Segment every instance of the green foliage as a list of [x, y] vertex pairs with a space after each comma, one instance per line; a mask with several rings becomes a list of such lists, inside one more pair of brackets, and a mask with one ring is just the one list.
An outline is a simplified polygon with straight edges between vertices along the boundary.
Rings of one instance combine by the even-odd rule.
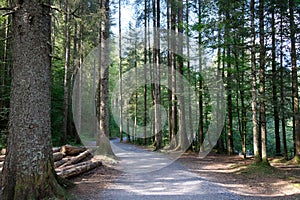
[[62, 127], [63, 111], [63, 100], [64, 90], [63, 86], [64, 74], [64, 63], [60, 60], [55, 60], [53, 61], [52, 70], [52, 85], [51, 92], [52, 94], [51, 99], [51, 123], [52, 141], [54, 146], [59, 146], [60, 144], [60, 139]]

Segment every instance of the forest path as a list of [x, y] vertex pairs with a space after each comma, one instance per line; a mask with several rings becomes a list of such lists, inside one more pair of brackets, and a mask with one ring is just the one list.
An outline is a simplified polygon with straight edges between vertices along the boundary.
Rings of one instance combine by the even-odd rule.
[[214, 183], [204, 179], [193, 173], [176, 161], [173, 162], [161, 153], [145, 150], [135, 146], [118, 142], [117, 140], [112, 140], [112, 147], [115, 153], [120, 159], [119, 170], [125, 172], [113, 182], [108, 189], [104, 190], [102, 196], [106, 200], [157, 200], [169, 200], [210, 199], [210, 200], [217, 199], [228, 199], [233, 200], [242, 198], [237, 195], [230, 192]]

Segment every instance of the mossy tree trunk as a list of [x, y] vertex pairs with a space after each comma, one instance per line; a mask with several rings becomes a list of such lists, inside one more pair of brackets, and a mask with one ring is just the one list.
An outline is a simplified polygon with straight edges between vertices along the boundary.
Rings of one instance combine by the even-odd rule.
[[10, 107], [9, 130], [7, 154], [3, 169], [1, 184], [1, 199], [40, 199], [57, 198], [64, 199], [65, 193], [63, 189], [58, 183], [56, 174], [54, 170], [53, 163], [50, 122], [50, 89], [51, 81], [50, 77], [51, 73], [50, 68], [51, 64], [50, 51], [51, 53], [50, 39], [51, 25], [50, 8], [44, 4], [50, 4], [50, 0], [14, 0], [13, 5], [16, 9], [12, 16], [13, 30], [13, 37], [12, 44], [13, 54], [12, 81]]

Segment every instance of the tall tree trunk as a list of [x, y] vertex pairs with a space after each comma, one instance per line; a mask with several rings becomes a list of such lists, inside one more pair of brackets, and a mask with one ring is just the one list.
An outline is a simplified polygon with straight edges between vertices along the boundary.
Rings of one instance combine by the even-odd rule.
[[78, 89], [74, 90], [75, 93], [73, 99], [75, 111], [73, 109], [73, 114], [76, 127], [77, 135], [79, 140], [78, 141], [79, 144], [80, 139], [79, 135], [82, 134], [82, 109], [82, 64], [83, 60], [82, 49], [83, 26], [80, 22], [79, 26], [78, 35], [78, 42], [77, 40], [78, 46], [78, 52], [77, 56], [78, 58], [76, 66], [77, 67], [75, 71], [74, 72], [75, 76], [78, 77], [75, 82], [74, 88], [75, 87]]
[[[245, 79], [243, 71], [241, 75], [240, 88], [240, 93], [242, 112], [241, 110], [242, 123], [241, 121], [242, 131], [242, 151], [245, 159], [247, 155], [246, 154], [247, 148], [246, 150], [247, 144], [247, 108], [245, 104], [245, 98], [244, 93], [245, 95], [244, 89], [245, 91], [244, 86], [242, 83], [244, 83]], [[246, 56], [245, 55], [245, 49], [244, 47], [246, 46], [245, 41], [245, 36], [243, 32], [245, 29], [244, 25], [243, 25], [242, 37], [242, 45], [243, 47], [241, 55], [242, 57], [242, 62], [244, 65]], [[243, 24], [245, 23], [245, 1], [243, 1], [242, 8], [242, 14]]]
[[[188, 59], [187, 64], [188, 76], [187, 74], [188, 80], [191, 80], [191, 74], [192, 68], [191, 70], [190, 56], [190, 48], [189, 27], [189, 5], [190, 5], [187, 0], [186, 3], [186, 5], [185, 22], [187, 26], [186, 31], [186, 39], [187, 57]], [[194, 137], [195, 139], [193, 127], [192, 121], [193, 123], [192, 112], [191, 95], [192, 95], [190, 86], [189, 88], [188, 86], [188, 127], [189, 131], [188, 132], [191, 137], [192, 142], [193, 141], [191, 145], [191, 150], [193, 150], [194, 142]]]
[[[172, 52], [168, 51], [167, 60], [168, 58], [168, 89], [169, 87], [168, 94], [168, 130], [169, 138], [168, 136], [169, 141], [172, 141], [172, 134], [173, 136], [172, 130], [173, 132], [172, 125], [172, 115], [173, 117], [172, 110], [172, 71], [172, 66], [171, 53]], [[170, 1], [167, 1], [167, 21], [168, 39], [168, 49], [170, 49], [172, 44], [170, 43], [172, 42], [170, 38], [171, 36], [171, 16], [170, 11], [171, 5]]]
[[11, 91], [9, 133], [8, 142], [7, 153], [4, 165], [1, 183], [2, 182], [1, 199], [35, 199], [58, 198], [64, 199], [65, 194], [63, 189], [58, 183], [54, 167], [52, 152], [50, 116], [51, 98], [50, 92], [51, 78], [51, 56], [50, 58], [51, 48], [50, 41], [51, 25], [50, 8], [42, 4], [45, 3], [50, 4], [50, 1], [32, 0], [16, 1], [12, 5], [17, 8], [13, 14], [13, 35], [12, 48], [13, 52], [12, 85]]
[[160, 1], [154, 0], [153, 1], [153, 11], [154, 15], [153, 19], [154, 31], [153, 37], [154, 47], [154, 64], [153, 68], [154, 74], [154, 96], [155, 106], [154, 110], [155, 120], [155, 127], [154, 131], [155, 137], [155, 146], [156, 150], [161, 149], [162, 147], [162, 135], [161, 114], [161, 106], [160, 108], [161, 100], [160, 77], [160, 25]]
[[[204, 95], [203, 88], [203, 78], [200, 74], [199, 81], [199, 134], [198, 138], [200, 147], [199, 150], [200, 152], [204, 152], [205, 151], [203, 143], [204, 141], [204, 122], [203, 115], [204, 117], [203, 106], [203, 93]], [[203, 60], [202, 55], [202, 47], [201, 49], [202, 41], [202, 33], [203, 32], [199, 31], [198, 36], [198, 42], [200, 47], [199, 50], [198, 55], [199, 53], [199, 70], [200, 72], [203, 70], [202, 61]], [[202, 23], [202, 10], [203, 4], [202, 0], [198, 0], [198, 16], [199, 14], [198, 20], [198, 24], [201, 25]]]
[[[171, 134], [172, 132], [171, 139], [171, 147], [175, 147], [178, 145], [177, 132], [177, 125], [178, 127], [177, 120], [178, 117], [177, 112], [177, 100], [175, 92], [176, 93], [177, 93], [176, 88], [177, 88], [176, 83], [176, 61], [174, 49], [175, 49], [176, 41], [171, 41], [171, 48], [172, 50], [170, 54], [171, 65], [172, 75], [171, 74], [172, 78], [172, 129]], [[175, 34], [176, 28], [176, 7], [175, 2], [171, 2], [171, 26], [172, 34]]]
[[284, 45], [283, 40], [283, 33], [284, 35], [283, 28], [283, 21], [284, 13], [283, 15], [283, 10], [281, 7], [280, 22], [280, 100], [281, 118], [282, 134], [283, 148], [284, 152], [284, 156], [285, 160], [288, 160], [287, 142], [286, 139], [286, 131], [285, 126], [286, 128], [285, 111], [285, 97], [284, 90], [285, 92], [284, 83], [284, 73], [285, 69], [283, 66], [283, 59], [284, 55], [283, 46]]
[[[221, 36], [222, 38], [221, 32], [222, 30], [219, 26], [218, 31], [218, 52], [217, 69], [217, 73], [218, 79], [221, 75], [221, 65], [222, 61], [221, 56], [222, 51], [221, 44]], [[218, 141], [218, 148], [219, 152], [223, 152], [225, 150], [224, 141], [224, 132], [223, 130]], [[218, 13], [218, 16], [219, 20], [222, 20], [222, 15], [220, 10]], [[217, 104], [218, 110], [220, 107], [220, 103], [218, 100]], [[219, 93], [216, 95], [218, 95], [217, 99], [220, 99], [221, 97]], [[224, 74], [224, 67], [222, 70]], [[223, 76], [222, 78], [224, 78]]]
[[[136, 89], [135, 94], [135, 104], [134, 113], [135, 113], [134, 117], [133, 134], [132, 142], [134, 143], [137, 135], [138, 121], [138, 92]], [[138, 50], [137, 43], [137, 36], [135, 33], [134, 38], [135, 43], [134, 54], [134, 59], [135, 77], [135, 87], [138, 88], [138, 57], [137, 48]]]
[[[186, 105], [184, 95], [184, 87], [183, 83], [180, 81], [176, 84], [178, 84], [178, 111], [179, 127], [180, 141], [179, 145], [182, 151], [183, 151], [187, 150], [189, 144], [187, 136], [186, 127], [186, 108], [185, 110]], [[179, 74], [183, 76], [183, 69], [184, 65], [183, 60], [182, 54], [183, 56], [183, 37], [179, 35], [178, 44], [179, 51], [178, 62], [178, 70]], [[178, 30], [179, 34], [183, 34], [183, 0], [179, 0], [178, 11]]]
[[143, 101], [144, 105], [143, 122], [144, 127], [143, 140], [143, 144], [146, 145], [147, 143], [147, 61], [147, 44], [148, 42], [147, 33], [148, 7], [148, 0], [144, 0], [144, 14], [145, 12], [144, 17], [144, 96]]
[[71, 76], [70, 50], [71, 41], [70, 18], [70, 5], [68, 0], [66, 0], [66, 4], [65, 25], [65, 36], [64, 34], [65, 39], [64, 43], [65, 51], [65, 66], [64, 85], [64, 97], [63, 112], [62, 129], [61, 142], [62, 144], [66, 143], [67, 139], [68, 130], [69, 112], [69, 92], [70, 88]]
[[[238, 47], [238, 46], [242, 44], [238, 44], [237, 41], [239, 41], [239, 39], [235, 33], [234, 35], [234, 47], [235, 47], [233, 51], [235, 63], [236, 75], [236, 104], [237, 110], [238, 128], [242, 141], [242, 153], [245, 159], [246, 157], [246, 136], [244, 126], [244, 121], [245, 113], [244, 115], [245, 110], [244, 99], [244, 92], [242, 87], [241, 84], [243, 81], [243, 72], [241, 72], [240, 67], [241, 65], [239, 61], [239, 55], [240, 53]], [[240, 106], [239, 99], [241, 99], [241, 106], [242, 108], [240, 110]], [[237, 34], [239, 34], [237, 31], [239, 30], [235, 30]], [[241, 112], [239, 111], [242, 110]]]
[[122, 70], [123, 72], [122, 65], [122, 43], [121, 45], [122, 40], [122, 36], [121, 17], [122, 16], [121, 9], [121, 0], [119, 0], [119, 92], [120, 90], [119, 97], [119, 118], [120, 116], [119, 132], [120, 142], [124, 141], [123, 140], [123, 105], [122, 88]]
[[265, 103], [266, 99], [265, 92], [265, 43], [264, 16], [264, 0], [259, 0], [259, 27], [260, 53], [260, 57], [259, 61], [260, 67], [259, 79], [260, 87], [259, 91], [260, 97], [260, 122], [261, 142], [261, 156], [262, 162], [267, 163], [268, 163], [267, 156], [267, 143], [266, 114], [266, 108]]
[[97, 136], [97, 141], [96, 141], [98, 148], [97, 153], [102, 155], [113, 156], [114, 158], [114, 154], [111, 148], [109, 139], [110, 135], [109, 128], [109, 98], [108, 90], [109, 84], [108, 80], [109, 76], [109, 68], [108, 64], [109, 60], [108, 55], [109, 57], [109, 31], [110, 27], [109, 14], [109, 0], [100, 0], [100, 13], [101, 15], [99, 33], [99, 43], [100, 47], [99, 52], [99, 77], [98, 96], [99, 106], [98, 111], [99, 124]]
[[[75, 20], [74, 25], [74, 37], [73, 41], [74, 45], [73, 54], [73, 60], [72, 77], [72, 84], [69, 90], [69, 100], [70, 98], [69, 105], [69, 111], [68, 115], [70, 116], [70, 120], [68, 122], [68, 129], [70, 132], [73, 139], [74, 137], [74, 142], [77, 144], [81, 144], [81, 140], [79, 136], [80, 132], [79, 133], [75, 127], [74, 116], [72, 110], [72, 92], [71, 88], [74, 88], [75, 86], [75, 77], [80, 64], [78, 57], [79, 57], [79, 49], [81, 41], [80, 40], [80, 35], [81, 33], [80, 26]], [[78, 109], [77, 106], [76, 109]]]
[[228, 116], [227, 120], [228, 120], [227, 124], [228, 146], [228, 155], [233, 155], [234, 151], [233, 150], [233, 123], [232, 125], [233, 117], [233, 111], [232, 94], [232, 86], [231, 80], [232, 82], [231, 63], [231, 51], [230, 26], [230, 12], [229, 14], [230, 5], [228, 1], [225, 10], [226, 23], [225, 28], [225, 43], [226, 47], [227, 67], [227, 94], [227, 108]]
[[259, 135], [258, 130], [257, 109], [257, 96], [256, 91], [257, 91], [256, 87], [257, 81], [256, 57], [256, 42], [255, 19], [255, 0], [251, 0], [250, 6], [251, 14], [251, 64], [252, 84], [252, 89], [251, 94], [252, 98], [251, 102], [252, 114], [253, 137], [253, 145], [255, 160], [260, 162], [261, 158], [260, 154]]
[[298, 84], [297, 68], [297, 64], [296, 43], [296, 37], [295, 39], [296, 27], [294, 17], [294, 0], [289, 0], [289, 17], [290, 25], [291, 53], [292, 74], [292, 90], [293, 110], [293, 132], [295, 140], [295, 152], [294, 150], [295, 160], [300, 163], [300, 124], [299, 105]]
[[[3, 64], [4, 62], [3, 71], [3, 79], [2, 84], [6, 85], [9, 81], [9, 77], [11, 76], [10, 70], [9, 55], [10, 45], [10, 41], [9, 37], [11, 30], [11, 16], [8, 16], [5, 22], [5, 33], [4, 38], [5, 36], [3, 51]], [[9, 1], [7, 0], [7, 4], [10, 4], [9, 3]], [[4, 91], [5, 93], [5, 90]]]
[[280, 122], [278, 109], [277, 92], [277, 76], [276, 57], [276, 39], [275, 37], [276, 33], [275, 14], [275, 4], [273, 0], [271, 7], [271, 13], [272, 17], [271, 17], [272, 37], [272, 86], [273, 100], [273, 104], [274, 124], [274, 128], [276, 148], [276, 155], [281, 155], [281, 145], [279, 127], [279, 120]]

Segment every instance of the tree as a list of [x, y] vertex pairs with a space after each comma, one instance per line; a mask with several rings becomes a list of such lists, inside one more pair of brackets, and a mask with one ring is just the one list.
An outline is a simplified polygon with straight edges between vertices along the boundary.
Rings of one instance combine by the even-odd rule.
[[252, 118], [253, 138], [253, 146], [254, 154], [256, 161], [260, 161], [260, 154], [259, 135], [258, 130], [257, 109], [257, 104], [256, 85], [257, 80], [256, 59], [256, 44], [255, 39], [256, 41], [255, 22], [255, 0], [251, 0], [250, 6], [251, 18], [251, 64], [252, 84], [252, 89], [251, 94], [252, 98], [251, 102], [252, 114]]
[[12, 82], [10, 108], [8, 145], [6, 159], [4, 164], [2, 180], [2, 199], [33, 199], [62, 198], [65, 196], [63, 188], [58, 183], [58, 179], [53, 166], [53, 162], [50, 123], [50, 87], [51, 81], [50, 74], [51, 59], [50, 55], [51, 51], [50, 40], [51, 26], [50, 7], [49, 9], [50, 0], [26, 0], [22, 1], [14, 0], [13, 7], [17, 8], [13, 14], [13, 38], [12, 45], [13, 55]]
[[288, 154], [286, 138], [286, 126], [285, 107], [285, 100], [284, 89], [285, 91], [284, 84], [284, 74], [283, 59], [284, 55], [283, 50], [283, 25], [284, 9], [282, 8], [283, 4], [284, 3], [281, 3], [280, 12], [280, 100], [281, 118], [282, 136], [283, 147], [284, 153], [284, 157], [287, 161], [288, 157]]
[[[184, 151], [188, 148], [189, 144], [186, 128], [186, 104], [184, 96], [184, 84], [180, 81], [177, 82], [178, 96], [178, 111], [179, 129], [179, 133], [180, 141], [178, 145], [179, 145], [182, 151]], [[180, 55], [178, 57], [178, 71], [180, 75], [183, 75], [184, 66], [183, 57], [182, 58], [183, 52], [183, 42], [184, 42], [182, 37], [178, 37], [178, 47]], [[183, 34], [183, 26], [182, 28], [183, 20], [183, 0], [179, 0], [178, 11], [178, 30], [179, 34]]]
[[279, 125], [280, 121], [279, 117], [277, 95], [277, 76], [276, 49], [276, 33], [275, 14], [275, 3], [276, 2], [272, 1], [271, 10], [271, 18], [272, 36], [272, 48], [271, 46], [272, 52], [272, 84], [273, 104], [274, 124], [275, 139], [276, 141], [276, 155], [281, 155], [281, 146], [279, 130]]
[[119, 130], [120, 142], [124, 141], [123, 140], [123, 104], [122, 87], [122, 45], [121, 43], [122, 39], [122, 35], [121, 18], [121, 0], [119, 0], [119, 88], [120, 92], [119, 97], [120, 104], [119, 102], [120, 110], [119, 114], [120, 119]]
[[233, 147], [233, 112], [232, 93], [232, 82], [231, 61], [231, 50], [230, 21], [230, 2], [228, 1], [225, 6], [225, 23], [226, 21], [225, 28], [225, 41], [227, 70], [227, 108], [228, 116], [227, 120], [228, 120], [227, 124], [228, 142], [228, 155], [233, 155], [234, 150]]
[[266, 125], [266, 108], [265, 103], [266, 99], [265, 90], [265, 42], [264, 17], [264, 2], [263, 0], [259, 0], [259, 32], [260, 50], [259, 65], [260, 63], [259, 80], [260, 86], [259, 90], [260, 98], [260, 108], [259, 112], [260, 116], [260, 123], [261, 145], [261, 157], [262, 161], [267, 163], [268, 162], [267, 157], [267, 135], [266, 130], [267, 132]]
[[160, 106], [161, 102], [161, 98], [160, 77], [160, 29], [160, 1], [153, 1], [153, 25], [155, 30], [154, 31], [153, 37], [154, 45], [154, 51], [153, 55], [154, 67], [153, 68], [154, 74], [153, 73], [155, 85], [154, 83], [154, 100], [155, 104], [154, 113], [155, 123], [154, 127], [155, 127], [154, 131], [155, 137], [155, 146], [157, 150], [162, 148], [162, 135], [161, 114], [161, 110]]
[[[171, 51], [170, 54], [171, 75], [171, 86], [172, 90], [171, 101], [172, 106], [171, 111], [171, 118], [170, 123], [171, 121], [170, 130], [171, 128], [170, 134], [171, 132], [170, 139], [171, 147], [175, 147], [178, 145], [178, 141], [176, 136], [177, 134], [177, 127], [178, 125], [177, 120], [178, 116], [177, 109], [177, 100], [176, 95], [177, 91], [176, 90], [177, 86], [176, 77], [176, 62], [175, 55], [174, 51]], [[171, 30], [175, 35], [176, 25], [176, 10], [177, 12], [176, 5], [176, 1], [172, 1], [171, 4]], [[169, 40], [170, 45], [169, 43], [171, 49], [175, 49], [175, 47], [176, 41], [171, 41]]]
[[298, 85], [297, 66], [296, 41], [295, 37], [296, 27], [294, 17], [294, 7], [295, 5], [294, 0], [289, 0], [289, 13], [290, 29], [291, 49], [291, 54], [292, 74], [292, 87], [293, 117], [293, 130], [295, 141], [295, 153], [294, 151], [295, 156], [295, 160], [300, 163], [300, 125], [299, 104]]
[[[203, 88], [203, 82], [202, 77], [200, 77], [199, 84], [199, 125], [198, 141], [200, 145], [200, 149], [199, 150], [200, 152], [204, 152], [205, 151], [203, 143], [204, 139], [204, 133], [203, 126], [204, 128], [203, 111], [203, 93], [204, 95]], [[199, 55], [199, 71], [201, 71], [203, 70], [202, 61], [203, 60], [202, 55], [202, 47], [201, 49], [202, 41], [202, 31], [199, 31], [198, 36], [198, 42], [200, 46], [198, 53]], [[202, 16], [203, 4], [202, 0], [198, 0], [198, 16], [199, 14], [198, 21], [199, 25], [203, 24], [202, 23]]]
[[115, 156], [111, 148], [109, 138], [110, 137], [109, 130], [109, 109], [108, 111], [109, 105], [109, 89], [108, 91], [109, 86], [108, 82], [109, 76], [109, 65], [108, 67], [109, 60], [109, 39], [108, 41], [109, 35], [110, 24], [109, 15], [109, 0], [100, 0], [100, 15], [99, 42], [100, 47], [99, 50], [99, 75], [98, 98], [98, 116], [99, 126], [97, 130], [97, 136], [96, 143], [98, 147], [97, 153], [110, 156]]
[[68, 127], [68, 122], [70, 119], [69, 113], [70, 97], [70, 93], [71, 73], [71, 59], [70, 55], [71, 51], [71, 40], [70, 19], [71, 16], [70, 11], [70, 4], [68, 0], [66, 0], [65, 5], [66, 5], [65, 24], [64, 36], [65, 42], [64, 41], [65, 53], [65, 65], [64, 86], [64, 97], [63, 114], [62, 129], [61, 142], [62, 144], [66, 142], [67, 141]]

